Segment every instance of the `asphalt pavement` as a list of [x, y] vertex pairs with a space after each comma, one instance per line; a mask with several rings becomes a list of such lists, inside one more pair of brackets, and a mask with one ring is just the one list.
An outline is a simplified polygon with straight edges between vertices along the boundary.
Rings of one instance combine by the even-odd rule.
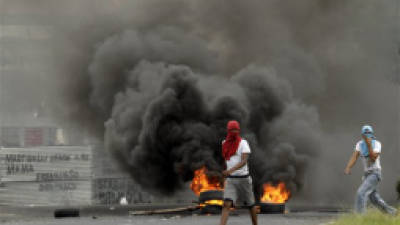
[[[218, 224], [220, 215], [204, 215], [194, 212], [179, 213], [175, 214], [137, 216], [129, 215], [129, 211], [134, 210], [131, 205], [126, 207], [88, 207], [80, 209], [80, 217], [58, 219], [54, 218], [54, 208], [48, 207], [20, 207], [16, 208], [8, 207], [0, 207], [0, 220], [1, 224], [26, 225], [52, 225], [50, 224], [65, 225], [134, 225], [138, 224], [143, 225], [168, 225], [172, 224], [177, 225], [183, 225], [187, 224], [194, 225], [205, 225]], [[283, 214], [259, 214], [259, 224], [270, 225], [327, 225], [336, 218], [341, 213], [330, 211], [301, 210], [294, 212], [290, 212]], [[231, 215], [228, 222], [229, 225], [238, 225], [251, 224], [250, 218], [246, 210], [235, 210]], [[145, 207], [137, 207], [136, 209], [143, 210]], [[162, 205], [158, 208], [165, 208]]]
[[[37, 218], [30, 220], [10, 220], [2, 223], [2, 224], [23, 225], [90, 225], [142, 225], [184, 225], [188, 224], [193, 225], [214, 225], [219, 223], [219, 215], [202, 215], [204, 216], [192, 215], [152, 215], [150, 216], [110, 216], [70, 218], [59, 219], [49, 218]], [[326, 213], [323, 214], [319, 213], [296, 213], [295, 215], [291, 214], [279, 215], [259, 215], [259, 224], [268, 225], [328, 225], [337, 215]], [[234, 215], [229, 218], [228, 224], [233, 225], [238, 225], [251, 224], [249, 216], [245, 214], [241, 214], [239, 215]]]

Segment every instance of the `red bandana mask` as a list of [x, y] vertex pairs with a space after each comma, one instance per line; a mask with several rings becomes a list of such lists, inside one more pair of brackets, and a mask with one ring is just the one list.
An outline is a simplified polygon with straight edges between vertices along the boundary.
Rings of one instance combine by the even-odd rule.
[[239, 132], [232, 132], [232, 130], [240, 130], [240, 127], [239, 122], [235, 121], [229, 121], [227, 125], [227, 135], [225, 141], [222, 145], [222, 154], [225, 160], [229, 160], [236, 152], [238, 148], [241, 141], [241, 138]]

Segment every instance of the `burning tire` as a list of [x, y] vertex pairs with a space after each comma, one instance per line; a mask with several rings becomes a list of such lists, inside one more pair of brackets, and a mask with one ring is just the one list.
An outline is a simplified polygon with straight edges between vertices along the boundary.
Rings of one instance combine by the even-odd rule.
[[279, 182], [278, 184], [274, 185], [271, 183], [265, 183], [263, 186], [262, 193], [263, 193], [260, 199], [259, 208], [260, 206], [260, 213], [265, 214], [281, 214], [285, 212], [285, 202], [289, 199], [290, 195], [290, 191], [286, 188], [286, 186], [284, 182]]
[[200, 203], [203, 203], [210, 200], [223, 200], [223, 191], [215, 190], [211, 190], [213, 191], [205, 191], [200, 193], [199, 200]]
[[223, 202], [223, 191], [215, 190], [211, 190], [213, 191], [209, 191], [201, 192], [199, 198], [200, 205], [202, 205], [201, 210], [201, 214], [217, 214], [221, 213]]
[[208, 176], [206, 167], [202, 167], [194, 172], [194, 176], [190, 187], [195, 194], [199, 196], [199, 206], [201, 214], [220, 214], [223, 204], [223, 186], [221, 182], [220, 177], [217, 176], [211, 177]]
[[265, 203], [261, 202], [260, 204], [259, 202], [260, 209], [260, 213], [263, 214], [281, 214], [285, 212], [285, 203]]

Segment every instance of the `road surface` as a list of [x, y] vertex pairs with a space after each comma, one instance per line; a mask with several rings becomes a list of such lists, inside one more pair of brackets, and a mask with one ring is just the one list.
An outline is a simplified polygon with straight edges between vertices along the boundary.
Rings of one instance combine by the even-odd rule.
[[[18, 225], [98, 225], [176, 225], [214, 225], [219, 223], [219, 215], [162, 215], [140, 216], [132, 216], [126, 215], [112, 216], [108, 215], [104, 216], [87, 216], [76, 218], [70, 218], [56, 219], [49, 217], [33, 217], [32, 219], [26, 218], [20, 219], [16, 218], [12, 218], [12, 215], [8, 215], [8, 219], [4, 219], [1, 224]], [[290, 213], [283, 215], [259, 215], [259, 224], [266, 225], [327, 225], [339, 215], [335, 213], [303, 212], [301, 213]], [[249, 216], [247, 213], [238, 213], [230, 217], [228, 223], [230, 225], [238, 225], [251, 224]]]

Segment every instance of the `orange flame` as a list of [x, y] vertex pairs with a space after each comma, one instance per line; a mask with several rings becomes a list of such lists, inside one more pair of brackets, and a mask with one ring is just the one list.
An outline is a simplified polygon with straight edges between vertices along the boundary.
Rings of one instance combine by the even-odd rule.
[[223, 206], [224, 202], [223, 200], [209, 200], [205, 201], [206, 202], [200, 204], [200, 207], [203, 207], [207, 205], [212, 205]]
[[275, 186], [270, 183], [267, 183], [263, 185], [263, 194], [261, 198], [261, 202], [276, 203], [284, 203], [289, 199], [290, 195], [290, 191], [286, 189], [286, 186], [284, 182], [280, 182], [279, 184]]
[[215, 190], [221, 190], [223, 189], [218, 179], [214, 178], [209, 178], [206, 174], [207, 169], [203, 165], [203, 167], [199, 169], [194, 172], [194, 177], [190, 186], [191, 190], [198, 196], [199, 196], [201, 192]]

